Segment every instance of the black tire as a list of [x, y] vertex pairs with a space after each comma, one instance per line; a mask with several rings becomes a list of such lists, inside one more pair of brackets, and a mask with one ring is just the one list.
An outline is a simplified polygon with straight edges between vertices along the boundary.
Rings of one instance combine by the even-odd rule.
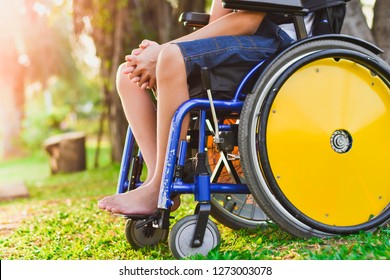
[[168, 230], [159, 228], [155, 228], [150, 224], [149, 224], [137, 229], [137, 225], [145, 221], [143, 220], [134, 220], [128, 219], [125, 226], [125, 235], [128, 242], [132, 247], [134, 249], [139, 249], [145, 247], [151, 247], [156, 245], [161, 242], [166, 242], [168, 235]]
[[172, 254], [175, 258], [180, 259], [198, 254], [206, 256], [209, 251], [213, 249], [220, 243], [221, 239], [219, 231], [216, 225], [210, 220], [208, 220], [206, 231], [204, 236], [203, 243], [200, 247], [193, 248], [190, 244], [191, 244], [197, 221], [197, 215], [190, 215], [192, 216], [187, 216], [179, 220], [172, 228], [169, 238], [169, 247]]
[[258, 203], [254, 200], [252, 195], [240, 194], [213, 194], [211, 202], [212, 207], [211, 214], [217, 221], [226, 226], [232, 229], [237, 230], [245, 228], [266, 228], [270, 220], [261, 209], [258, 205]]
[[283, 84], [299, 69], [308, 63], [327, 55], [335, 60], [340, 58], [352, 61], [359, 60], [363, 67], [367, 67], [382, 79], [382, 83], [389, 87], [389, 66], [374, 54], [362, 47], [344, 41], [323, 39], [299, 44], [280, 55], [262, 74], [254, 88], [253, 93], [247, 96], [240, 116], [239, 137], [239, 148], [241, 152], [241, 163], [249, 189], [258, 203], [270, 219], [288, 232], [296, 236], [306, 238], [315, 236], [320, 237], [331, 236], [335, 234], [346, 234], [353, 233], [363, 230], [372, 230], [388, 221], [390, 217], [389, 209], [384, 208], [378, 215], [364, 223], [354, 226], [342, 226], [328, 225], [306, 216], [289, 201], [278, 185], [277, 179], [274, 175], [269, 163], [267, 147], [267, 137], [266, 133], [267, 125], [266, 120], [269, 116], [272, 104]]

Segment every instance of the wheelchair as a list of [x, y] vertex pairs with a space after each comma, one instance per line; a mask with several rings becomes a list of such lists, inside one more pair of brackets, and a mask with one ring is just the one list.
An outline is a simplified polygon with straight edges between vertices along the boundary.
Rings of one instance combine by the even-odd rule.
[[[305, 15], [318, 9], [319, 5], [309, 6], [320, 2], [328, 6], [345, 5], [345, 1], [261, 0], [224, 0], [225, 8], [283, 13], [293, 18], [298, 40], [286, 49], [269, 59], [259, 62], [243, 79], [231, 100], [190, 99], [179, 107], [172, 120], [157, 211], [153, 216], [126, 216], [126, 238], [133, 248], [152, 246], [167, 240], [174, 258], [182, 258], [197, 254], [205, 255], [220, 243], [221, 238], [216, 224], [209, 219], [211, 214], [220, 222], [232, 228], [267, 226], [270, 221], [292, 235], [302, 238], [335, 236], [374, 230], [388, 223], [390, 216], [390, 193], [388, 172], [390, 165], [390, 68], [378, 55], [382, 52], [378, 47], [354, 37], [337, 34], [307, 36], [303, 19]], [[141, 184], [142, 154], [137, 147], [129, 127], [118, 181], [117, 194], [136, 188]], [[170, 211], [173, 195], [193, 194], [197, 204], [194, 214], [181, 219], [170, 229]], [[179, 141], [181, 125], [186, 114], [191, 114], [195, 124], [189, 131], [188, 141]], [[204, 15], [188, 14], [188, 25], [201, 26], [204, 22]], [[205, 89], [209, 90], [208, 71], [203, 69]], [[195, 167], [192, 159], [196, 154]]]

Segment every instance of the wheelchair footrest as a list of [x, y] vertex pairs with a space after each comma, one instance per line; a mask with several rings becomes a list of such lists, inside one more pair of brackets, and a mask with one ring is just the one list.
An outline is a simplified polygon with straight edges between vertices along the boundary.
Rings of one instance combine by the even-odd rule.
[[135, 214], [133, 215], [122, 215], [124, 218], [134, 220], [143, 220], [148, 219], [152, 216], [154, 215]]

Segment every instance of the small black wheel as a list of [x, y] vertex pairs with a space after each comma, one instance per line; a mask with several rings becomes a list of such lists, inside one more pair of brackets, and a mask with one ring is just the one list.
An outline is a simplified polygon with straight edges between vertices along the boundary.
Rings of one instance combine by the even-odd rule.
[[210, 219], [208, 221], [202, 245], [199, 247], [192, 247], [191, 244], [194, 233], [196, 227], [197, 219], [197, 215], [190, 215], [192, 216], [187, 216], [178, 221], [173, 227], [169, 239], [169, 246], [172, 254], [175, 258], [179, 259], [187, 257], [193, 255], [200, 254], [206, 256], [210, 250], [214, 248], [220, 243], [221, 239], [219, 231], [216, 225]]
[[152, 222], [140, 228], [136, 227], [145, 220], [134, 220], [128, 219], [125, 228], [125, 232], [126, 238], [130, 245], [135, 249], [138, 249], [149, 246], [148, 247], [157, 245], [160, 242], [165, 242], [168, 236], [168, 230], [164, 229], [158, 228], [153, 227]]

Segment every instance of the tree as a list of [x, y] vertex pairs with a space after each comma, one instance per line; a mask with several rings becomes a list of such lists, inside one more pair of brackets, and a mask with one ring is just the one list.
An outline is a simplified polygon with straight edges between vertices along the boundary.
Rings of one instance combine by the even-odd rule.
[[381, 47], [384, 51], [382, 57], [386, 62], [390, 64], [390, 39], [389, 41], [390, 33], [390, 19], [389, 15], [390, 0], [376, 0], [374, 8], [374, 14], [373, 25], [372, 29], [375, 40], [379, 47]]
[[49, 79], [54, 76], [60, 77], [74, 85], [77, 81], [78, 71], [72, 55], [69, 33], [66, 27], [65, 13], [61, 13], [63, 7], [50, 0], [41, 1], [29, 0], [18, 0], [12, 1], [0, 0], [0, 62], [0, 92], [3, 99], [0, 115], [0, 135], [3, 143], [0, 149], [0, 154], [3, 158], [21, 154], [21, 137], [22, 125], [25, 115], [25, 85], [38, 81], [45, 89]]
[[367, 23], [367, 21], [363, 13], [362, 8], [361, 2], [358, 0], [352, 0], [349, 2], [347, 2], [347, 11], [342, 30], [342, 33], [346, 34], [363, 39], [372, 43], [375, 42], [371, 31]]
[[[17, 12], [17, 8], [18, 2], [12, 2], [5, 10], [5, 2], [0, 0], [0, 16], [3, 20], [0, 20], [0, 62], [0, 95], [2, 99], [2, 104], [0, 108], [0, 135], [3, 140], [0, 147], [0, 156], [7, 157], [21, 153], [17, 147], [18, 138], [21, 128], [21, 121], [23, 114], [21, 109], [24, 103], [23, 80], [25, 70], [22, 64], [18, 62], [20, 45], [18, 43], [21, 39], [19, 33], [23, 27], [19, 21], [20, 17]], [[10, 29], [7, 23], [15, 24]]]
[[[95, 43], [97, 55], [101, 60], [100, 74], [102, 82], [103, 101], [108, 115], [110, 140], [112, 149], [112, 160], [120, 161], [122, 154], [127, 126], [122, 107], [115, 88], [115, 78], [117, 69], [124, 60], [125, 55], [138, 46], [142, 39], [146, 38], [160, 42], [165, 42], [174, 37], [182, 34], [186, 31], [177, 22], [179, 12], [184, 10], [195, 11], [204, 11], [205, 0], [194, 1], [190, 0], [181, 1], [167, 0], [78, 0], [74, 0], [73, 4], [75, 33], [89, 32]], [[86, 18], [88, 17], [93, 30], [87, 31]]]
[[384, 53], [380, 55], [387, 63], [390, 63], [390, 40], [387, 39], [390, 37], [390, 19], [388, 9], [390, 4], [390, 0], [376, 0], [373, 11], [373, 19], [372, 28], [370, 28], [364, 15], [362, 9], [362, 3], [357, 0], [352, 0], [347, 3], [347, 12], [342, 32], [356, 37], [361, 38], [378, 46], [383, 49]]
[[[112, 149], [112, 159], [117, 161], [121, 159], [127, 125], [120, 102], [115, 89], [115, 77], [117, 68], [124, 60], [124, 56], [137, 46], [140, 41], [144, 38], [155, 40], [159, 42], [164, 42], [181, 35], [187, 31], [177, 23], [177, 17], [181, 11], [204, 11], [206, 0], [197, 1], [191, 0], [117, 0], [113, 1], [105, 0], [73, 0], [75, 33], [80, 34], [86, 31], [86, 18], [87, 16], [92, 27], [89, 33], [93, 38], [96, 46], [98, 56], [101, 60], [100, 72], [102, 83], [103, 101], [109, 121], [109, 132]], [[372, 42], [376, 42], [362, 12], [360, 0], [353, 0], [348, 3], [347, 15], [343, 32]], [[388, 38], [382, 34], [378, 34], [382, 38]], [[378, 0], [377, 2], [384, 2], [390, 0]]]

